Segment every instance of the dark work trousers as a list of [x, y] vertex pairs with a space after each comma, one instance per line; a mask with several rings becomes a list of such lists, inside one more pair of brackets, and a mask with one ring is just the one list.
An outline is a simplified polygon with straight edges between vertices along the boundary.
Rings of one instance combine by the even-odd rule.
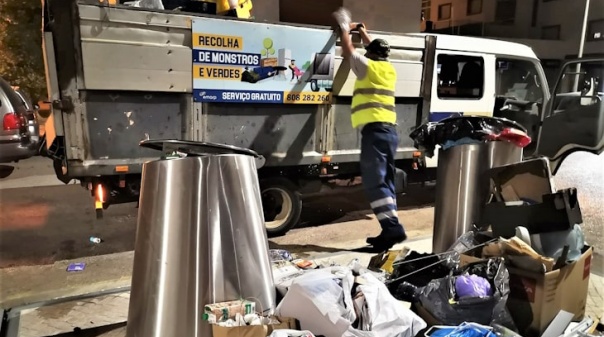
[[395, 155], [398, 143], [398, 136], [394, 125], [386, 123], [371, 123], [364, 126], [362, 130], [361, 151], [360, 162], [362, 181], [366, 195], [370, 202], [370, 205], [380, 224], [382, 229], [381, 236], [390, 237], [404, 234], [403, 226], [399, 222], [397, 211], [395, 188]]

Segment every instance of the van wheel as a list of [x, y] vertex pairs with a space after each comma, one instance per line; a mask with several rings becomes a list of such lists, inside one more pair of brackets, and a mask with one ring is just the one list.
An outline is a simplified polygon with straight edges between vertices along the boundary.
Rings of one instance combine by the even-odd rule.
[[266, 230], [269, 237], [282, 236], [297, 225], [300, 219], [302, 208], [302, 201], [295, 185], [290, 181], [286, 179], [272, 179], [260, 182], [262, 200]]

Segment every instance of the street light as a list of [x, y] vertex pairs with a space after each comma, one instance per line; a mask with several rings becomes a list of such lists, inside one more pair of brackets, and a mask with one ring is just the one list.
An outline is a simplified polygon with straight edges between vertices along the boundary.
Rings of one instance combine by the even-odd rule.
[[[585, 7], [582, 29], [579, 48], [578, 57], [579, 59], [583, 57], [584, 46], [588, 20], [589, 14], [589, 12], [590, 0], [586, 0]], [[579, 74], [581, 66], [581, 63], [577, 63], [576, 70], [576, 76], [574, 86], [574, 90], [572, 91], [577, 91], [578, 89]]]

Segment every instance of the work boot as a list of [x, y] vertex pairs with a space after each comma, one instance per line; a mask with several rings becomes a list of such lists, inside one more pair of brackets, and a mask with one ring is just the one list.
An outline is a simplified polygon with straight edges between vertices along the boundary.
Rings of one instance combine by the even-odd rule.
[[366, 242], [371, 245], [377, 250], [384, 251], [391, 249], [394, 245], [405, 241], [408, 238], [404, 232], [395, 234], [386, 234], [382, 233], [376, 237], [367, 238]]

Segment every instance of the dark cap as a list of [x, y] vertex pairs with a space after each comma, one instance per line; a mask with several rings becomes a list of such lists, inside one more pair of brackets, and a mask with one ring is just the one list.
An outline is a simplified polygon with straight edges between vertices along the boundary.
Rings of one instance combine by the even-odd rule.
[[380, 57], [387, 58], [389, 55], [390, 51], [390, 47], [387, 41], [383, 39], [377, 38], [376, 38], [368, 44], [365, 48], [368, 52], [375, 54]]

